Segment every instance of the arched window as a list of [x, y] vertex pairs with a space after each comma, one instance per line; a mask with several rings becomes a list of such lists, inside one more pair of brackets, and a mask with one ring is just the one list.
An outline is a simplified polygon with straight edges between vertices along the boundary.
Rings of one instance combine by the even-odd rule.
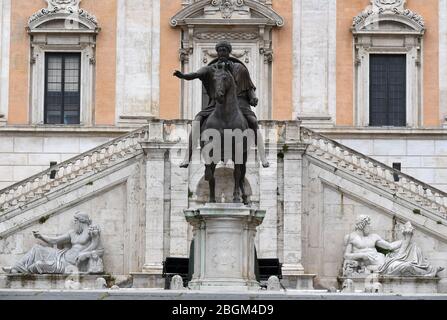
[[371, 0], [371, 5], [354, 19], [352, 31], [354, 36], [355, 62], [355, 118], [357, 126], [370, 126], [419, 127], [422, 122], [422, 109], [421, 95], [422, 85], [421, 64], [424, 29], [424, 22], [421, 16], [405, 8], [406, 0]]

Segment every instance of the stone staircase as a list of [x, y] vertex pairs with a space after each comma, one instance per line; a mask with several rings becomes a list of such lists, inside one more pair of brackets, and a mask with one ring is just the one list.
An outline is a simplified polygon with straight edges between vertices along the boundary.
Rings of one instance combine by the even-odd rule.
[[365, 183], [391, 195], [397, 201], [403, 201], [411, 204], [414, 209], [413, 212], [434, 220], [439, 224], [447, 224], [447, 193], [406, 174], [390, 167], [365, 155], [324, 136], [310, 129], [302, 127], [301, 132], [302, 141], [308, 144], [306, 155], [332, 166], [334, 171], [340, 171], [346, 174], [354, 177]]
[[[416, 207], [421, 209], [421, 214], [427, 212], [435, 219], [447, 220], [447, 193], [406, 174], [326, 137], [308, 128], [301, 127], [301, 139], [308, 145], [306, 154], [319, 160], [333, 164], [336, 168], [352, 175], [391, 193], [395, 198], [399, 198], [412, 203]], [[47, 193], [62, 188], [81, 176], [92, 175], [109, 167], [113, 163], [122, 161], [134, 155], [136, 151], [143, 152], [139, 143], [148, 137], [148, 127], [144, 126], [138, 129], [59, 164], [33, 176], [8, 187], [0, 191], [0, 216], [8, 212], [19, 209], [34, 201], [42, 198]]]
[[110, 141], [93, 149], [52, 167], [27, 179], [23, 180], [0, 191], [0, 222], [2, 221], [1, 217], [10, 212], [23, 209], [31, 203], [39, 200], [46, 196], [50, 193], [63, 188], [76, 180], [77, 178], [90, 176], [102, 171], [116, 163], [122, 162], [131, 157], [135, 156], [136, 152], [143, 152], [139, 143], [147, 136], [148, 132], [147, 125], [127, 134]]

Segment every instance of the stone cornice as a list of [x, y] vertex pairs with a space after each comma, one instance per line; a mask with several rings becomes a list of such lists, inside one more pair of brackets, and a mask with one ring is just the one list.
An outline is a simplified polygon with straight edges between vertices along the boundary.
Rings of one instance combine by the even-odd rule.
[[[220, 0], [203, 0], [187, 6], [180, 11], [173, 17], [171, 19], [170, 24], [174, 27], [182, 25], [209, 24], [207, 25], [219, 24], [232, 25], [230, 24], [238, 25], [242, 24], [247, 25], [271, 25], [281, 27], [284, 25], [284, 19], [271, 8], [266, 5], [254, 0], [230, 0], [226, 1]], [[232, 10], [239, 8], [246, 7], [248, 11], [253, 11], [263, 18], [255, 17], [256, 18], [233, 19], [231, 14], [227, 13], [223, 13], [221, 18], [211, 18], [205, 16], [205, 8], [212, 6], [216, 7], [216, 11], [220, 11], [224, 10], [223, 6], [224, 2], [229, 4], [227, 6], [233, 6]]]

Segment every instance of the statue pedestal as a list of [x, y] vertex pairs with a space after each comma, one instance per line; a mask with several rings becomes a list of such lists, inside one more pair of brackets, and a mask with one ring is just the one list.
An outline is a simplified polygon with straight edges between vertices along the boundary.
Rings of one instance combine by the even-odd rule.
[[194, 275], [188, 286], [194, 290], [242, 291], [259, 290], [260, 286], [255, 277], [255, 252], [254, 241], [256, 233], [256, 227], [262, 223], [265, 215], [265, 211], [238, 204], [224, 203], [226, 204], [208, 204], [196, 210], [184, 210], [186, 219], [193, 227], [195, 243], [194, 248]]
[[18, 290], [27, 289], [50, 290], [62, 290], [66, 289], [66, 283], [68, 279], [79, 283], [81, 289], [96, 289], [96, 280], [99, 278], [104, 278], [108, 283], [112, 283], [112, 278], [110, 275], [102, 274], [95, 275], [83, 274], [78, 275], [70, 274], [29, 274], [2, 274], [0, 277], [0, 288], [11, 289], [20, 289]]
[[382, 285], [383, 293], [390, 294], [434, 294], [438, 293], [438, 284], [441, 278], [435, 277], [409, 277], [387, 276], [371, 276], [361, 275], [363, 276], [338, 277], [338, 281], [341, 286], [345, 280], [350, 279], [354, 282], [355, 290], [359, 292], [365, 292], [365, 288], [372, 285], [374, 282], [378, 282]]

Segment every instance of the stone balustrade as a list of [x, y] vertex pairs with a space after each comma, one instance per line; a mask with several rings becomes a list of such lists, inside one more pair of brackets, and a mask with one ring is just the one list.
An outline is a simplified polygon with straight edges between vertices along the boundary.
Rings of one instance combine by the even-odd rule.
[[309, 144], [306, 152], [324, 160], [332, 163], [339, 168], [349, 172], [398, 196], [412, 202], [444, 219], [447, 219], [447, 194], [427, 184], [356, 151], [311, 130], [307, 128], [301, 127], [301, 132], [303, 141]]
[[145, 126], [97, 147], [93, 149], [52, 167], [27, 179], [6, 188], [0, 191], [0, 213], [4, 213], [15, 209], [31, 201], [37, 200], [52, 189], [72, 181], [78, 177], [91, 172], [97, 172], [106, 168], [109, 164], [133, 154], [139, 149], [141, 149], [139, 142], [147, 137], [149, 129]]

